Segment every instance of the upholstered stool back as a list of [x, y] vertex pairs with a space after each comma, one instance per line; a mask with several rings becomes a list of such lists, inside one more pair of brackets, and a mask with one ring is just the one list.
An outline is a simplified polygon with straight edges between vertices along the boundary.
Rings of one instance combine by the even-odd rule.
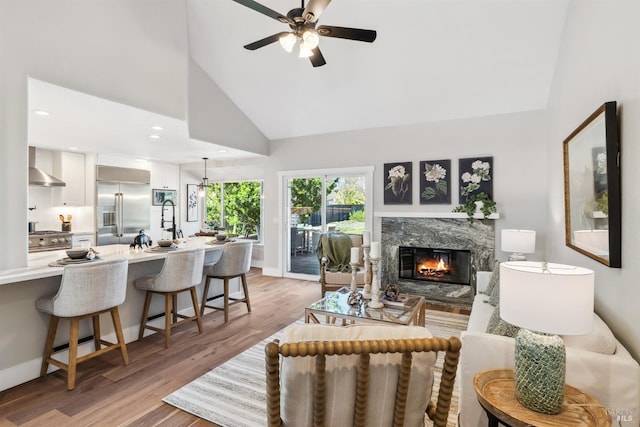
[[60, 286], [56, 295], [49, 299], [39, 299], [37, 309], [61, 317], [73, 317], [102, 311], [120, 305], [125, 301], [126, 292], [128, 261], [124, 259], [119, 259], [74, 265], [68, 265], [64, 269]]
[[207, 265], [204, 271], [206, 275], [222, 277], [225, 276], [232, 277], [236, 277], [248, 272], [251, 266], [251, 260], [253, 243], [250, 241], [227, 242], [224, 247], [223, 252], [218, 262], [212, 265]]
[[158, 292], [172, 292], [187, 289], [200, 283], [202, 278], [202, 272], [204, 260], [204, 249], [187, 249], [167, 253], [165, 261], [161, 270], [157, 275], [136, 279], [135, 284], [137, 288]]

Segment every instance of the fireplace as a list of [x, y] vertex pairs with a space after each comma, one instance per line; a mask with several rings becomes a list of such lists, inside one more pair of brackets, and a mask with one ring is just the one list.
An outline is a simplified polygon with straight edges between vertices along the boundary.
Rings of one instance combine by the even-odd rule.
[[467, 285], [471, 285], [471, 251], [467, 250], [432, 248], [410, 247], [400, 246], [398, 259], [399, 263], [398, 270], [398, 275], [399, 279], [404, 279], [433, 282]]
[[[397, 284], [401, 292], [425, 296], [428, 301], [460, 308], [470, 309], [475, 293], [475, 275], [477, 271], [490, 271], [493, 267], [495, 256], [495, 220], [477, 220], [470, 224], [465, 216], [454, 217], [460, 213], [450, 213], [439, 217], [431, 216], [426, 213], [424, 217], [394, 216], [380, 215], [381, 239], [381, 258], [378, 271], [383, 289], [388, 284]], [[468, 251], [470, 259], [470, 272], [467, 279], [458, 281], [466, 284], [439, 281], [401, 278], [399, 267], [400, 247], [421, 248], [444, 248], [452, 250]]]

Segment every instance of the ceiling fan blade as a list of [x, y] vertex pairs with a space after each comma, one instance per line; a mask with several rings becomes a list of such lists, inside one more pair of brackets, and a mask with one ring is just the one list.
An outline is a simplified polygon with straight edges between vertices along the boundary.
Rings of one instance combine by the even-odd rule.
[[283, 23], [293, 23], [293, 20], [253, 0], [233, 0], [233, 1], [260, 13], [277, 20]]
[[246, 45], [243, 47], [249, 50], [255, 50], [275, 42], [278, 41], [281, 36], [288, 34], [288, 32], [281, 32], [267, 37]]
[[317, 21], [323, 12], [331, 1], [332, 0], [309, 0], [309, 1], [302, 14], [302, 16], [306, 22], [310, 22], [312, 23]]
[[313, 66], [313, 67], [317, 67], [322, 66], [326, 64], [326, 62], [323, 56], [318, 47], [312, 49], [312, 54], [309, 58]]
[[340, 27], [322, 25], [317, 28], [317, 31], [320, 36], [329, 37], [348, 39], [353, 40], [372, 43], [376, 38], [377, 34], [375, 30], [370, 30], [354, 28]]

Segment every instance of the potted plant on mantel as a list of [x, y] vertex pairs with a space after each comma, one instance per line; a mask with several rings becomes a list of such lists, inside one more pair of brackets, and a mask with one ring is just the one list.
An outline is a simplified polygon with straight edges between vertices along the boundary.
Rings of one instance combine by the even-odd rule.
[[497, 205], [484, 191], [476, 194], [471, 195], [466, 199], [465, 203], [458, 206], [453, 209], [453, 212], [462, 212], [467, 214], [469, 223], [473, 223], [475, 219], [474, 215], [481, 212], [484, 216], [485, 219], [497, 211]]

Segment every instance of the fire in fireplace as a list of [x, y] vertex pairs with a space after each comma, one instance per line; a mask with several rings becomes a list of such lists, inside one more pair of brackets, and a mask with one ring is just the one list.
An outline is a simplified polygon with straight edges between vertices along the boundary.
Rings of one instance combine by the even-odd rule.
[[399, 246], [399, 279], [406, 279], [457, 284], [470, 285], [471, 279], [471, 250], [465, 250], [432, 248], [421, 248], [407, 247]]

